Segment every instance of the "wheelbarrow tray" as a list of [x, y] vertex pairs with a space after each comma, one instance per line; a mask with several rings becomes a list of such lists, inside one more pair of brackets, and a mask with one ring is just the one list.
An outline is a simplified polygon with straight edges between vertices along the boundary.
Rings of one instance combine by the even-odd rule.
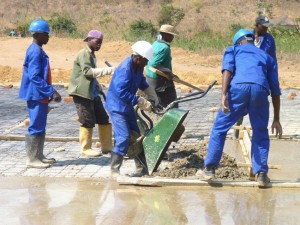
[[167, 111], [164, 115], [157, 123], [147, 134], [143, 141], [143, 146], [148, 169], [150, 175], [155, 172], [160, 164], [162, 159], [165, 154], [171, 143], [174, 139], [176, 135], [176, 132], [180, 132], [179, 129], [187, 115], [189, 111], [185, 110], [174, 108]]

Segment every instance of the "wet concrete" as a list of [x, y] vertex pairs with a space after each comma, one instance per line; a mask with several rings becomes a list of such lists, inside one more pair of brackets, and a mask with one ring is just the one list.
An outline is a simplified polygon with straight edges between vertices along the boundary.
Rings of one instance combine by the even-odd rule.
[[66, 225], [109, 224], [173, 224], [206, 224], [210, 225], [233, 224], [299, 224], [300, 196], [300, 190], [275, 189], [232, 188], [192, 187], [166, 187], [162, 188], [146, 187], [120, 186], [112, 181], [95, 179], [91, 180], [54, 178], [0, 177], [0, 188], [0, 206], [1, 224], [11, 225], [26, 224], [35, 225], [62, 224]]
[[[278, 139], [272, 139], [270, 143], [270, 148], [268, 164], [278, 167], [278, 169], [270, 169], [268, 174], [271, 180], [275, 181], [294, 182], [300, 182], [300, 141], [294, 141]], [[243, 162], [240, 146], [237, 140], [226, 140], [224, 151], [228, 154], [237, 159], [237, 162]]]

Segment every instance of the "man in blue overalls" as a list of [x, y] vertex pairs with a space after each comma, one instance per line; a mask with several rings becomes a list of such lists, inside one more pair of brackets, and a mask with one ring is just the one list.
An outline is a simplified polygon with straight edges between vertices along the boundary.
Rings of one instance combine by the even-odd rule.
[[33, 37], [33, 41], [29, 48], [27, 49], [19, 95], [20, 98], [27, 101], [27, 105], [30, 121], [28, 128], [28, 134], [25, 139], [27, 156], [27, 161], [26, 163], [27, 167], [42, 168], [46, 168], [56, 161], [54, 159], [48, 159], [44, 156], [43, 151], [45, 138], [45, 134], [48, 110], [48, 103], [52, 100], [56, 102], [61, 102], [61, 97], [51, 84], [51, 71], [48, 57], [42, 48], [42, 46], [48, 43], [50, 30], [49, 28], [49, 24], [44, 20], [39, 19], [32, 22], [29, 29]]
[[[123, 162], [123, 158], [128, 152], [131, 130], [140, 135], [140, 131], [137, 123], [137, 119], [134, 107], [136, 104], [142, 110], [151, 111], [152, 105], [146, 98], [135, 96], [138, 89], [142, 90], [147, 95], [149, 100], [153, 100], [154, 104], [158, 106], [158, 98], [153, 88], [149, 87], [143, 74], [144, 68], [153, 55], [153, 49], [150, 43], [143, 41], [138, 41], [132, 46], [133, 54], [124, 60], [116, 69], [112, 78], [107, 94], [106, 105], [105, 103], [106, 108], [109, 113], [113, 126], [115, 140], [115, 144], [111, 154], [111, 176], [116, 177], [120, 172], [120, 168]], [[136, 172], [133, 176], [142, 176], [147, 172], [147, 168], [145, 168], [137, 158], [135, 158]]]
[[263, 187], [267, 185], [270, 181], [267, 175], [268, 171], [268, 158], [270, 143], [268, 132], [269, 110], [269, 104], [268, 97], [271, 93], [274, 112], [274, 116], [272, 126], [272, 132], [276, 131], [276, 136], [282, 137], [282, 128], [279, 120], [280, 102], [280, 95], [281, 95], [278, 78], [277, 65], [271, 57], [253, 44], [254, 38], [252, 31], [241, 29], [234, 35], [234, 45], [227, 48], [223, 56], [222, 69], [222, 89], [221, 108], [218, 113], [211, 132], [207, 154], [205, 160], [205, 166], [204, 170], [199, 170], [196, 174], [207, 179], [213, 179], [215, 176], [215, 170], [221, 159], [222, 154], [227, 132], [236, 121], [247, 112], [248, 112], [253, 132], [252, 140], [251, 153], [253, 171], [257, 176], [258, 185]]
[[[273, 37], [269, 32], [268, 34], [268, 28], [273, 25], [266, 16], [262, 15], [260, 15], [256, 18], [255, 23], [255, 27], [253, 31], [254, 37], [254, 45], [259, 48], [263, 50], [271, 56], [277, 65], [276, 48], [275, 41]], [[243, 121], [243, 117], [242, 117], [237, 121], [237, 125], [241, 125]], [[235, 136], [237, 139], [239, 131], [237, 129], [235, 132]]]

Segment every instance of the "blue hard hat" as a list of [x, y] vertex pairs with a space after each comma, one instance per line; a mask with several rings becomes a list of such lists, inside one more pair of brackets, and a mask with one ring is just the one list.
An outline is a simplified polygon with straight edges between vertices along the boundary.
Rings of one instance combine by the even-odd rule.
[[50, 30], [48, 22], [44, 20], [40, 19], [34, 21], [30, 24], [29, 31], [30, 32], [47, 33], [49, 34], [50, 32]]
[[251, 37], [253, 41], [254, 36], [253, 32], [249, 30], [245, 29], [240, 29], [239, 32], [238, 30], [234, 36], [233, 40], [233, 44], [237, 44], [240, 39], [245, 36], [250, 38]]

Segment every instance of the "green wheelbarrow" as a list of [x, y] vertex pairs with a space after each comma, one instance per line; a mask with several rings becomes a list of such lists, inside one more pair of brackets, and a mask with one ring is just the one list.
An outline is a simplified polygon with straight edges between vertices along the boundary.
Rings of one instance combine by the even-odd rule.
[[[141, 136], [139, 137], [132, 134], [133, 140], [131, 140], [130, 148], [129, 152], [134, 152], [137, 154], [132, 154], [131, 157], [135, 157], [142, 163], [144, 167], [148, 169], [148, 174], [150, 175], [156, 171], [162, 160], [167, 150], [172, 142], [177, 142], [180, 138], [184, 131], [183, 121], [184, 121], [189, 111], [173, 107], [178, 103], [180, 103], [195, 100], [204, 97], [208, 92], [216, 83], [216, 80], [208, 86], [206, 90], [194, 92], [190, 94], [178, 98], [167, 106], [166, 108], [158, 107], [152, 110], [154, 114], [161, 116], [161, 118], [154, 124], [152, 120], [146, 113], [138, 108], [136, 108], [136, 111], [138, 122], [139, 127], [141, 131]], [[139, 150], [138, 153], [134, 150]]]

